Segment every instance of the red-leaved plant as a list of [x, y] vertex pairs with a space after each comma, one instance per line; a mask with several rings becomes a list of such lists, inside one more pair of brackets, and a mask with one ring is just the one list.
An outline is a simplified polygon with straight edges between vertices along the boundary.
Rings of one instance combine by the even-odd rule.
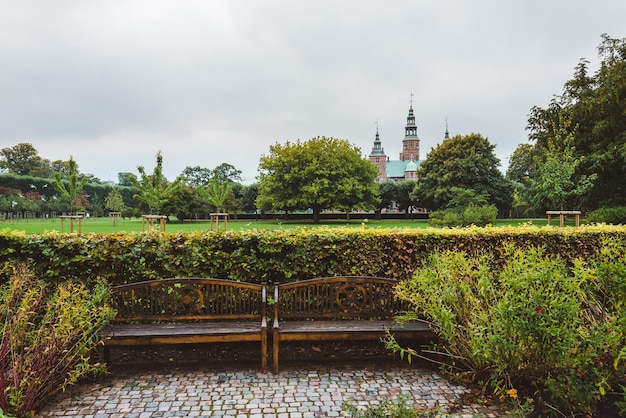
[[25, 266], [19, 266], [12, 272], [9, 282], [0, 289], [0, 407], [4, 412], [27, 418], [51, 397], [87, 374], [105, 371], [105, 365], [90, 362], [89, 353], [99, 342], [99, 332], [115, 314], [108, 304], [109, 294], [108, 288], [101, 283], [88, 290], [83, 284], [64, 283], [51, 290]]

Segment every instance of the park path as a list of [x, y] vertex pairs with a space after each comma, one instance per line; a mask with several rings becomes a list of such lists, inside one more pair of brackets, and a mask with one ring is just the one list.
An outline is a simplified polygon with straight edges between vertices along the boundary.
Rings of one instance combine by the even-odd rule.
[[265, 374], [251, 368], [228, 368], [220, 370], [180, 369], [153, 371], [119, 370], [100, 382], [84, 384], [57, 398], [38, 413], [37, 417], [72, 417], [95, 418], [115, 417], [136, 418], [167, 417], [247, 417], [310, 418], [347, 416], [343, 404], [349, 402], [358, 407], [373, 406], [384, 400], [396, 401], [402, 393], [418, 408], [434, 412], [430, 416], [442, 416], [467, 418], [504, 416], [504, 412], [499, 407], [468, 403], [467, 399], [472, 399], [470, 389], [450, 382], [431, 370], [403, 365], [351, 366], [287, 367], [279, 375]]

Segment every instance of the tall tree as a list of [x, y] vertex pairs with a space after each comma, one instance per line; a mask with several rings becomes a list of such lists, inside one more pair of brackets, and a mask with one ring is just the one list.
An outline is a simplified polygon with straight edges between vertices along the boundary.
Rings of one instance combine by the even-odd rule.
[[55, 173], [54, 178], [49, 181], [53, 186], [62, 196], [62, 197], [68, 201], [70, 209], [70, 213], [74, 213], [74, 209], [77, 205], [77, 198], [83, 189], [88, 180], [88, 177], [80, 175], [78, 170], [78, 166], [72, 156], [68, 162], [67, 181], [62, 178], [60, 173]]
[[[601, 61], [599, 71], [589, 76], [588, 61], [582, 59], [575, 69], [574, 77], [565, 83], [562, 94], [551, 101], [547, 108], [532, 107], [528, 123], [529, 137], [546, 158], [550, 156], [563, 161], [571, 151], [573, 159], [579, 162], [572, 178], [595, 175], [597, 179], [592, 186], [581, 198], [581, 209], [593, 209], [604, 206], [626, 205], [626, 137], [626, 38], [616, 39], [604, 34], [598, 50]], [[561, 135], [565, 128], [573, 143], [567, 148], [555, 146], [554, 139]]]
[[200, 186], [204, 187], [208, 186], [208, 184], [212, 176], [212, 170], [198, 166], [193, 167], [187, 166], [179, 176], [184, 183], [190, 186]]
[[160, 214], [169, 197], [178, 186], [178, 181], [169, 183], [164, 176], [162, 168], [163, 160], [160, 150], [156, 156], [156, 165], [152, 175], [148, 175], [143, 166], [138, 166], [138, 171], [140, 175], [140, 179], [134, 176], [128, 178], [136, 191], [133, 197], [139, 202], [143, 204], [147, 207], [151, 214]]
[[38, 151], [29, 143], [20, 143], [15, 146], [4, 148], [0, 150], [0, 168], [14, 174], [23, 175], [33, 175], [34, 172], [41, 168], [43, 159], [38, 155]]
[[230, 183], [241, 182], [241, 176], [242, 172], [230, 164], [226, 163], [222, 163], [214, 169], [212, 173], [212, 177], [223, 183], [226, 182]]
[[261, 157], [259, 167], [259, 195], [256, 202], [262, 210], [291, 210], [312, 208], [314, 221], [319, 223], [321, 211], [328, 209], [348, 209], [353, 208], [372, 209], [379, 200], [376, 181], [377, 169], [370, 161], [362, 157], [360, 149], [341, 139], [322, 137], [318, 137], [305, 141], [289, 142], [271, 146], [269, 154]]
[[512, 200], [512, 187], [511, 182], [505, 179], [499, 169], [500, 162], [494, 153], [495, 146], [478, 133], [464, 136], [459, 135], [446, 139], [429, 153], [428, 158], [422, 163], [418, 173], [418, 185], [416, 191], [420, 206], [433, 210], [438, 210], [448, 207], [455, 194], [453, 188], [471, 189], [478, 195], [487, 195], [487, 203], [495, 205], [499, 211], [506, 211], [510, 208]]

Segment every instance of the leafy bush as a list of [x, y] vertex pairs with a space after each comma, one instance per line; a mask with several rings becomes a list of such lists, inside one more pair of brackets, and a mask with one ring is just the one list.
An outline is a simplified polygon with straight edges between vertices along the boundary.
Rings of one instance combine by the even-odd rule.
[[480, 206], [472, 204], [462, 208], [448, 209], [431, 213], [429, 217], [429, 222], [431, 226], [442, 227], [473, 226], [482, 226], [493, 225], [496, 220], [498, 212], [497, 208], [493, 205], [484, 205]]
[[482, 205], [484, 206], [468, 205], [463, 212], [463, 224], [466, 226], [474, 225], [477, 226], [484, 226], [496, 224], [495, 223], [498, 213], [498, 209], [493, 205]]
[[50, 292], [42, 281], [38, 279], [24, 265], [14, 270], [9, 283], [0, 289], [0, 410], [22, 417], [28, 416], [50, 397], [76, 382], [79, 378], [91, 373], [104, 371], [104, 365], [90, 363], [89, 353], [99, 341], [98, 332], [114, 315], [113, 310], [106, 304], [109, 294], [107, 287], [101, 284], [89, 289], [82, 285], [67, 283], [58, 286], [54, 292]]
[[429, 216], [429, 224], [435, 227], [448, 227], [450, 228], [463, 225], [463, 220], [462, 216], [459, 212], [455, 210], [450, 209], [448, 210], [444, 210], [432, 212]]
[[622, 206], [622, 207], [605, 208], [601, 208], [594, 211], [588, 214], [587, 219], [588, 223], [603, 223], [616, 225], [621, 224], [626, 224], [626, 207]]
[[[410, 302], [414, 308], [405, 318], [425, 317], [433, 323], [442, 339], [434, 351], [443, 358], [443, 368], [452, 375], [482, 384], [485, 390], [491, 390], [518, 406], [529, 407], [518, 396], [535, 397], [535, 404], [546, 415], [556, 415], [558, 410], [568, 414], [591, 414], [598, 402], [611, 393], [618, 393], [626, 383], [626, 307], [626, 266], [624, 262], [625, 246], [606, 243], [587, 263], [577, 259], [569, 264], [559, 257], [550, 257], [541, 249], [515, 249], [509, 246], [500, 264], [493, 264], [493, 253], [484, 252], [470, 256], [460, 251], [448, 251], [432, 255], [425, 266], [410, 280], [398, 286], [398, 296]], [[424, 355], [413, 349], [400, 347], [390, 337], [387, 342], [388, 347], [409, 356]], [[440, 361], [436, 355], [431, 360]]]

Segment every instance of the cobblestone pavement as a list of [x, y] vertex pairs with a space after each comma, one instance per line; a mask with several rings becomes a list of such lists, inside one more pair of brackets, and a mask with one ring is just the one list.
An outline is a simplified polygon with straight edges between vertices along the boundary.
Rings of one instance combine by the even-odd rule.
[[167, 417], [249, 417], [306, 418], [347, 416], [343, 403], [347, 401], [360, 408], [377, 405], [383, 400], [396, 401], [401, 394], [405, 395], [414, 406], [430, 412], [427, 416], [476, 417], [498, 417], [505, 414], [498, 407], [467, 403], [469, 389], [451, 383], [432, 371], [405, 366], [349, 367], [326, 367], [312, 368], [285, 368], [279, 375], [265, 374], [253, 369], [197, 370], [176, 370], [161, 372], [116, 371], [111, 377], [98, 383], [81, 385], [71, 393], [59, 397], [38, 413], [37, 417], [83, 417], [87, 418], [122, 417], [130, 418]]

